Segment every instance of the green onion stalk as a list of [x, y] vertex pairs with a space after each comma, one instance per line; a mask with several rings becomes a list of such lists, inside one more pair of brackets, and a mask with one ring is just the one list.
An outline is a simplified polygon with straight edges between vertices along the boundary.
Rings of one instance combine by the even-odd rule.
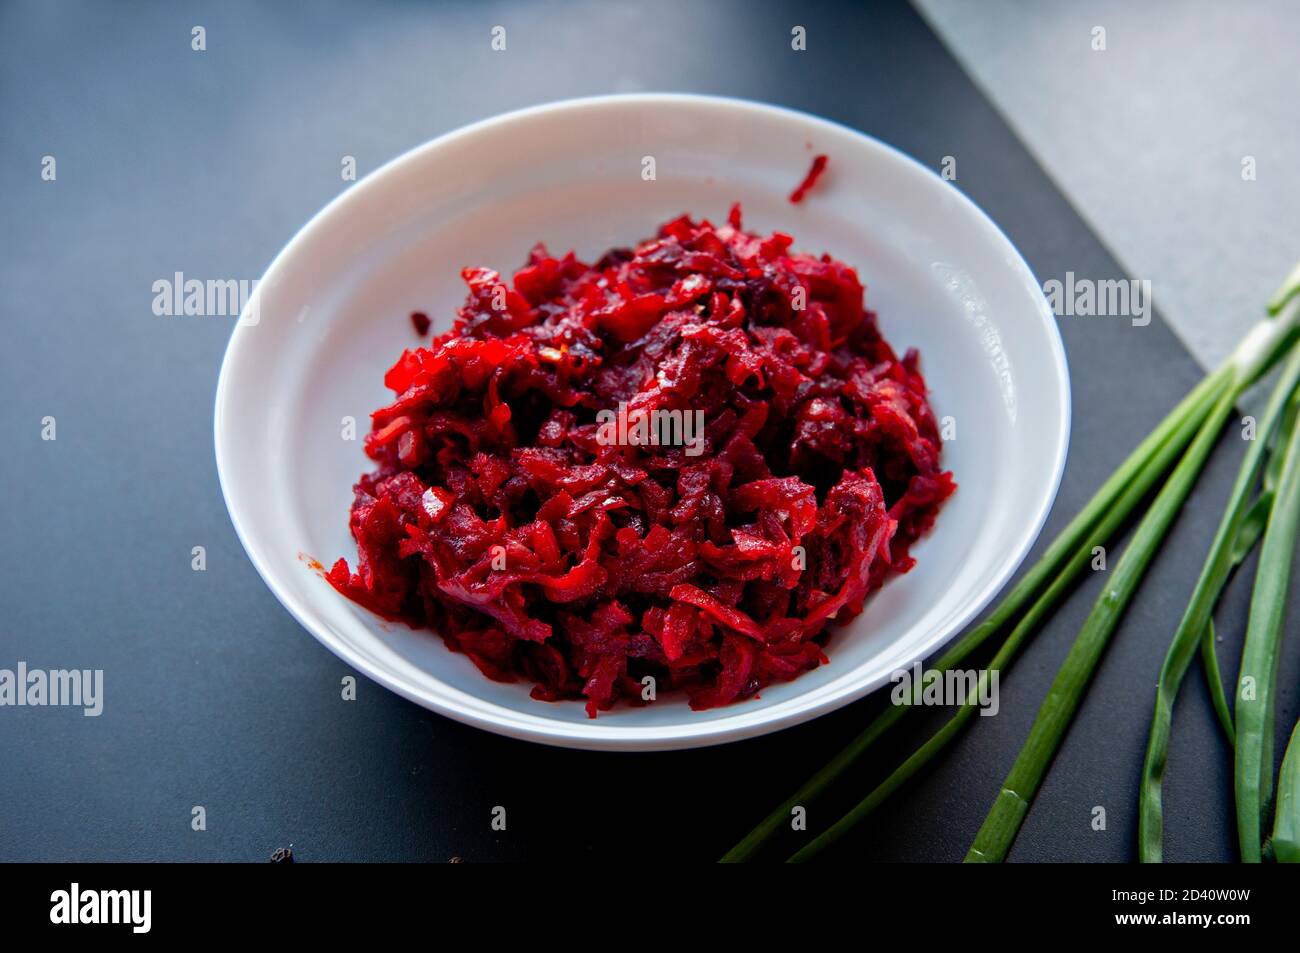
[[1282, 863], [1300, 863], [1300, 722], [1298, 722], [1292, 733], [1284, 758], [1278, 784], [1278, 799], [1271, 843], [1276, 861]]
[[1234, 781], [1239, 844], [1243, 862], [1258, 862], [1262, 859], [1263, 833], [1273, 789], [1274, 700], [1280, 644], [1297, 533], [1300, 528], [1300, 427], [1292, 426], [1286, 442], [1277, 452], [1282, 464], [1260, 550], [1238, 680], [1236, 715], [1237, 740], [1234, 750]]
[[[1293, 730], [1284, 756], [1278, 784], [1278, 797], [1273, 832], [1269, 845], [1277, 862], [1288, 863], [1300, 863], [1300, 721]], [[1266, 489], [1276, 487], [1278, 477], [1275, 472], [1281, 470], [1282, 454], [1276, 454], [1270, 461], [1270, 473], [1266, 475]], [[1300, 409], [1293, 400], [1292, 409], [1293, 413], [1300, 415]], [[1294, 418], [1290, 425], [1296, 427]]]
[[1216, 646], [1217, 636], [1212, 618], [1207, 626], [1206, 632], [1201, 642], [1202, 667], [1210, 694], [1213, 707], [1227, 742], [1231, 746], [1235, 745], [1235, 728], [1226, 695], [1217, 656]]
[[[1294, 345], [1297, 313], [1294, 296], [1283, 299], [1284, 314], [1256, 325], [1228, 361], [1228, 381], [1220, 387], [1214, 407], [1135, 531], [1111, 578], [1110, 583], [1094, 604], [1038, 712], [1027, 739], [966, 856], [966, 862], [1000, 862], [1006, 858], [1111, 637], [1175, 519], [1189, 495], [1219, 437], [1219, 433], [1242, 393]], [[1193, 630], [1192, 640], [1199, 639], [1204, 633], [1205, 623]], [[1238, 713], [1238, 751], [1241, 746], [1241, 717]]]
[[1269, 492], [1259, 498], [1263, 506], [1252, 507], [1251, 496], [1260, 477], [1271, 440], [1282, 419], [1291, 394], [1300, 382], [1300, 349], [1296, 350], [1288, 361], [1273, 390], [1267, 406], [1241, 464], [1224, 513], [1184, 615], [1175, 632], [1158, 678], [1155, 706], [1141, 778], [1139, 809], [1139, 859], [1144, 862], [1159, 862], [1162, 858], [1163, 836], [1162, 782], [1166, 766], [1173, 711], [1179, 688], [1199, 645], [1217, 715], [1230, 741], [1235, 737], [1214, 649], [1213, 612], [1233, 568], [1246, 555], [1258, 534], [1259, 519], [1248, 521], [1248, 514], [1268, 513]]

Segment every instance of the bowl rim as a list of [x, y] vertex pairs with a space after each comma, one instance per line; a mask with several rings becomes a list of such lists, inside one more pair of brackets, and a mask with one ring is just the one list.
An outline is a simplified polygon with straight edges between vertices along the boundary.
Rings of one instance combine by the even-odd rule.
[[[805, 706], [771, 716], [770, 710], [735, 706], [733, 715], [704, 720], [692, 725], [635, 726], [569, 722], [537, 716], [543, 724], [521, 723], [519, 712], [480, 699], [474, 707], [424, 693], [315, 624], [311, 608], [280, 583], [241, 516], [230, 489], [227, 429], [232, 369], [250, 337], [242, 313], [226, 345], [214, 399], [214, 436], [216, 467], [223, 500], [239, 541], [265, 584], [296, 621], [339, 658], [393, 692], [421, 706], [458, 721], [505, 736], [549, 745], [594, 750], [674, 750], [735, 742], [785, 729], [848, 705], [882, 686], [883, 680], [854, 682]], [[588, 96], [550, 101], [495, 115], [454, 129], [400, 153], [334, 197], [301, 226], [272, 260], [245, 307], [244, 314], [259, 307], [263, 287], [273, 287], [301, 245], [342, 210], [361, 201], [396, 169], [417, 162], [450, 144], [522, 120], [549, 113], [577, 111], [621, 105], [658, 106], [684, 105], [781, 116], [860, 140], [866, 146], [915, 169], [954, 191], [1006, 254], [1009, 266], [1022, 272], [1042, 300], [1041, 314], [1053, 314], [1036, 277], [1023, 256], [993, 219], [958, 188], [901, 150], [853, 127], [792, 108], [736, 97], [674, 92], [641, 92]], [[1015, 575], [1039, 537], [1059, 492], [1073, 426], [1069, 367], [1057, 321], [1045, 321], [1060, 410], [1058, 438], [1052, 450], [1052, 483], [1029, 520], [1014, 555], [995, 576], [985, 582], [967, 611], [918, 646], [919, 660], [927, 659], [967, 628]]]

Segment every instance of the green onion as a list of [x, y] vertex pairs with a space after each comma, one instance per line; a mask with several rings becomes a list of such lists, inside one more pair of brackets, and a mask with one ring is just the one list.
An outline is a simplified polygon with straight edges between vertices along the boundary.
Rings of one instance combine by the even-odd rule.
[[1057, 675], [1035, 719], [1028, 738], [966, 856], [967, 862], [1001, 862], [1009, 851], [1110, 638], [1168, 530], [1195, 483], [1242, 388], [1239, 378], [1223, 389], [1213, 409], [1136, 530], [1113, 573], [1109, 584], [1098, 598]]
[[[1283, 458], [1281, 453], [1270, 453], [1262, 490], [1241, 524], [1233, 550], [1230, 572], [1237, 569], [1262, 536], [1272, 505], [1273, 495]], [[1235, 732], [1218, 663], [1214, 625], [1211, 619], [1202, 643], [1203, 668], [1215, 710], [1230, 745], [1235, 745]], [[1288, 434], [1295, 425], [1297, 406], [1293, 401], [1279, 432]]]
[[[1285, 753], [1278, 784], [1278, 796], [1273, 835], [1265, 845], [1263, 853], [1266, 860], [1270, 854], [1280, 863], [1300, 863], [1300, 721], [1293, 730]], [[1283, 455], [1277, 452], [1270, 460], [1269, 470], [1265, 479], [1265, 489], [1270, 492], [1275, 488]], [[1300, 405], [1293, 401], [1292, 406], [1293, 415], [1289, 425], [1292, 429], [1296, 426], [1294, 413], [1300, 412]]]
[[1261, 861], [1262, 830], [1272, 793], [1274, 704], [1278, 656], [1293, 554], [1300, 525], [1300, 427], [1293, 426], [1284, 445], [1276, 451], [1282, 462], [1271, 509], [1265, 529], [1254, 584], [1239, 677], [1236, 709], [1235, 784], [1238, 836], [1243, 861]]
[[1230, 709], [1228, 704], [1218, 661], [1215, 643], [1217, 639], [1213, 621], [1211, 618], [1201, 643], [1201, 650], [1203, 669], [1215, 712], [1229, 745], [1235, 746], [1235, 730]]
[[1284, 863], [1300, 863], [1300, 722], [1298, 722], [1292, 733], [1284, 758], [1278, 784], [1278, 796], [1274, 828], [1271, 843], [1275, 859]]
[[[1212, 666], [1211, 690], [1220, 719], [1231, 739], [1232, 726], [1214, 652], [1212, 614], [1234, 565], [1249, 551], [1249, 546], [1239, 546], [1251, 504], [1251, 495], [1258, 481], [1272, 436], [1284, 414], [1290, 395], [1300, 381], [1300, 349], [1296, 350], [1284, 369], [1241, 464], [1226, 507], [1188, 606], [1174, 635], [1158, 679], [1155, 706], [1142, 773], [1139, 806], [1139, 858], [1144, 862], [1159, 862], [1162, 857], [1163, 828], [1162, 781], [1167, 761], [1173, 709], [1181, 684], [1199, 643], [1209, 675]], [[1258, 526], [1258, 519], [1248, 525]], [[1252, 535], [1248, 526], [1245, 536]]]
[[[1110, 586], [1095, 603], [1038, 712], [1028, 738], [968, 852], [966, 862], [1001, 862], [1009, 851], [1110, 638], [1142, 580], [1146, 570], [1195, 483], [1217, 439], [1218, 432], [1241, 393], [1294, 345], [1296, 336], [1297, 300], [1291, 295], [1286, 317], [1260, 322], [1247, 334], [1228, 362], [1231, 372], [1228, 385], [1222, 387], [1213, 411], [1139, 525], [1114, 572]], [[1300, 269], [1287, 282], [1300, 278]], [[1198, 638], [1204, 628], [1194, 630]]]
[[[1205, 377], [1137, 447], [1050, 545], [1047, 551], [1018, 582], [988, 617], [929, 667], [940, 672], [953, 668], [1000, 631], [1043, 593], [1082, 546], [1090, 555], [1092, 547], [1106, 541], [1093, 531], [1104, 520], [1122, 523], [1141, 500], [1125, 494], [1143, 473], [1150, 461], [1159, 456], [1172, 463], [1173, 456], [1160, 453], [1173, 436], [1180, 440], [1173, 455], [1182, 449], [1210, 408], [1210, 402], [1232, 376], [1231, 368], [1226, 366]], [[778, 832], [789, 824], [792, 811], [813, 801], [914, 706], [895, 705], [878, 715], [860, 734], [770, 814], [722, 858], [721, 862], [743, 862], [749, 860]], [[1149, 474], [1151, 482], [1143, 484], [1149, 487], [1160, 474]], [[916, 686], [914, 701], [919, 701], [920, 686]]]
[[1300, 291], [1300, 264], [1297, 264], [1278, 290], [1270, 299], [1266, 306], [1269, 315], [1277, 316], [1283, 309]]

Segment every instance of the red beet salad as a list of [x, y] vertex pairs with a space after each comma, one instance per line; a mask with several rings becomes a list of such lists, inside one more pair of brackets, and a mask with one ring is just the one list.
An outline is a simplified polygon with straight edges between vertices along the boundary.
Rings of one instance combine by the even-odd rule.
[[726, 705], [823, 664], [829, 629], [859, 615], [865, 598], [889, 576], [913, 566], [908, 547], [929, 527], [956, 484], [940, 464], [941, 443], [914, 349], [899, 358], [880, 333], [855, 270], [836, 259], [792, 252], [790, 235], [745, 233], [737, 206], [724, 225], [678, 217], [633, 249], [613, 249], [592, 265], [536, 247], [509, 284], [485, 267], [462, 271], [470, 291], [451, 331], [402, 356], [384, 377], [397, 399], [376, 412], [364, 448], [377, 467], [357, 483], [349, 522], [359, 550], [357, 571], [340, 558], [327, 577], [340, 592], [376, 613], [435, 631], [494, 680], [532, 680], [536, 700], [584, 699], [590, 716], [619, 702], [637, 705], [680, 688], [696, 710]]

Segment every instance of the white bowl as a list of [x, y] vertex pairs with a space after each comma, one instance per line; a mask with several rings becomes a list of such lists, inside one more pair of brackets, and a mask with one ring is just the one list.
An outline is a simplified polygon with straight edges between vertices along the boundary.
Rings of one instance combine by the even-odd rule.
[[[575, 100], [527, 109], [472, 125], [414, 149], [352, 186], [306, 224], [272, 263], [230, 339], [215, 397], [216, 460], [231, 519], [253, 563], [279, 600], [318, 639], [348, 663], [404, 697], [450, 717], [513, 737], [580, 748], [634, 750], [683, 748], [748, 738], [802, 722], [859, 698], [944, 644], [980, 612], [1016, 570], [1040, 531], [1064, 470], [1070, 418], [1068, 371], [1054, 318], [1031, 271], [996, 225], [950, 184], [896, 150], [858, 132], [799, 112], [744, 101], [687, 95], [627, 95]], [[417, 344], [407, 315], [422, 309], [444, 330], [464, 294], [460, 268], [484, 264], [510, 275], [537, 241], [591, 260], [610, 247], [631, 245], [683, 211], [721, 221], [733, 201], [742, 201], [747, 229], [791, 232], [799, 249], [832, 254], [858, 268], [887, 339], [899, 350], [918, 346], [937, 415], [956, 418], [957, 435], [945, 445], [944, 462], [960, 484], [929, 536], [914, 547], [915, 570], [887, 582], [853, 623], [831, 635], [828, 664], [734, 706], [696, 713], [679, 694], [641, 708], [619, 707], [588, 720], [581, 702], [545, 703], [529, 698], [530, 683], [493, 683], [433, 633], [384, 622], [336, 593], [301, 557], [356, 559], [346, 521], [356, 478], [370, 467], [361, 445], [370, 412], [391, 399], [381, 377], [403, 348]], [[822, 182], [796, 207], [786, 198], [818, 152], [831, 157]], [[358, 440], [342, 440], [342, 418], [357, 420]], [[654, 156], [656, 179], [642, 179], [645, 156]]]

